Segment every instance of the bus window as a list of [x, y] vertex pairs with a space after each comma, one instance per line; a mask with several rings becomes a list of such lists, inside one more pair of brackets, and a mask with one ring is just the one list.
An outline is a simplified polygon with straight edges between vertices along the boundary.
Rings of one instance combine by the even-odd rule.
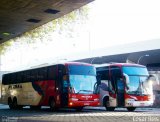
[[11, 74], [11, 80], [10, 78], [11, 81], [10, 82], [14, 84], [17, 83], [16, 78], [16, 72], [15, 74]]
[[8, 77], [9, 79], [8, 75], [3, 75], [2, 82], [3, 85], [7, 85], [9, 80]]
[[17, 81], [18, 83], [22, 82], [21, 72], [17, 73]]
[[30, 72], [29, 71], [25, 71], [21, 73], [22, 78], [22, 82], [29, 82], [30, 81], [31, 83], [31, 79]]
[[37, 79], [40, 81], [48, 79], [47, 78], [47, 68], [42, 68], [38, 69], [38, 74]]
[[122, 75], [120, 67], [115, 66], [111, 66], [111, 72], [112, 76], [118, 77], [122, 77]]
[[36, 69], [32, 70], [30, 75], [31, 77], [30, 76], [31, 80], [32, 81], [38, 81], [38, 71], [39, 70]]
[[57, 66], [52, 66], [48, 67], [48, 80], [55, 80], [57, 75]]

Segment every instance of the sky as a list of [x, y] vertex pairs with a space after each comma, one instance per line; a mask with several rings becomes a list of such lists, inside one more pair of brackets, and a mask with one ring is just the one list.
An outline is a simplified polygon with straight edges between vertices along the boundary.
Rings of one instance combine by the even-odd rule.
[[[49, 34], [49, 39], [54, 41], [42, 43], [40, 42], [35, 45], [33, 44], [29, 46], [23, 45], [16, 45], [12, 46], [8, 52], [2, 57], [2, 64], [1, 69], [11, 71], [9, 70], [14, 70], [23, 69], [31, 67], [42, 64], [51, 63], [56, 63], [62, 61], [66, 61], [65, 56], [68, 55], [78, 55], [75, 53], [88, 53], [88, 52], [96, 49], [105, 48], [121, 44], [125, 44], [135, 42], [156, 39], [160, 39], [160, 1], [156, 0], [99, 0], [95, 0], [95, 1], [87, 5], [89, 8], [89, 16], [87, 22], [84, 24], [76, 24], [72, 25], [77, 34], [72, 38], [66, 38], [63, 34], [59, 34], [57, 30], [56, 32]], [[36, 47], [32, 50], [31, 47]]]
[[118, 44], [123, 44], [133, 42], [142, 41], [146, 40], [159, 39], [160, 37], [160, 9], [159, 4], [160, 6], [160, 1], [156, 0], [105, 0], [96, 0], [93, 4], [91, 8], [92, 8], [91, 17], [92, 33], [91, 31], [92, 39], [92, 44], [93, 48], [98, 48], [110, 46]]

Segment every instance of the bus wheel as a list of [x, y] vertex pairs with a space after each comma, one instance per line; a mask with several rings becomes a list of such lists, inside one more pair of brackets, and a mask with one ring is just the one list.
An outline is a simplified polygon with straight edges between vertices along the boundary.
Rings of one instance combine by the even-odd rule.
[[115, 107], [107, 107], [106, 110], [109, 111], [114, 111]]
[[23, 106], [22, 105], [18, 105], [18, 109], [23, 109]]
[[40, 110], [41, 108], [41, 106], [30, 106], [30, 109], [33, 110]]
[[127, 110], [129, 111], [133, 111], [137, 108], [135, 107], [127, 107]]
[[77, 111], [82, 111], [83, 107], [79, 107], [75, 108], [76, 110]]
[[13, 104], [11, 98], [8, 98], [8, 104], [10, 109], [13, 109]]
[[18, 109], [17, 100], [16, 98], [13, 98], [13, 103], [12, 101], [13, 109]]
[[108, 107], [109, 105], [109, 100], [108, 99], [106, 100], [104, 105], [107, 111], [114, 111], [115, 107]]
[[52, 97], [49, 101], [50, 110], [52, 111], [56, 111], [56, 104], [54, 99]]

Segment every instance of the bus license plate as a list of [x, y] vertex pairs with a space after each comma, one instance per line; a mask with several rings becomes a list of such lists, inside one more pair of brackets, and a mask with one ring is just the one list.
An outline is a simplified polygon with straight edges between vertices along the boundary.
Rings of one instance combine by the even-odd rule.
[[88, 103], [84, 103], [85, 106], [91, 105]]

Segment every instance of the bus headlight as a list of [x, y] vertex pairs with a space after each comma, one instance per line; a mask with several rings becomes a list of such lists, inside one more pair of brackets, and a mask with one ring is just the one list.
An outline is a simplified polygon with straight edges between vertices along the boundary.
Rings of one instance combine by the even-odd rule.
[[148, 96], [148, 100], [150, 101], [153, 100], [153, 95], [149, 95], [151, 96]]
[[71, 102], [68, 104], [71, 106], [74, 104]]
[[99, 99], [97, 98], [95, 99], [93, 100], [95, 101], [99, 101]]
[[70, 98], [71, 101], [78, 101], [78, 99], [76, 98]]

